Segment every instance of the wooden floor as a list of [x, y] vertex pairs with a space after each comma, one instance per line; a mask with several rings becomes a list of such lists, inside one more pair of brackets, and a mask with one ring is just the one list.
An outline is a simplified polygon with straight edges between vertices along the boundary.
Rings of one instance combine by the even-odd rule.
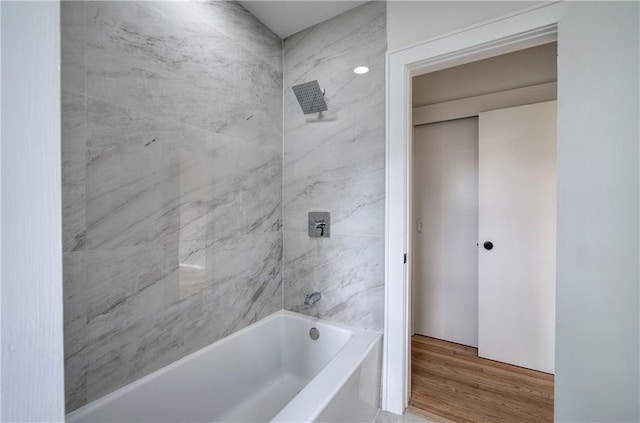
[[412, 339], [412, 390], [410, 402], [410, 409], [424, 410], [423, 417], [429, 417], [435, 422], [479, 422], [496, 423], [500, 422], [517, 423], [553, 421], [553, 401], [554, 379], [552, 375], [477, 357], [477, 348], [469, 347], [415, 334]]

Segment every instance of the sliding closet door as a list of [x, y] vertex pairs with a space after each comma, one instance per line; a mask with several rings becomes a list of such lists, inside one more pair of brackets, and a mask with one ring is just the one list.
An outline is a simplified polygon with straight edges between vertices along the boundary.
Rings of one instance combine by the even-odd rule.
[[479, 356], [550, 373], [554, 373], [556, 240], [556, 101], [548, 102], [486, 112], [479, 115], [479, 241], [478, 258], [479, 310]]
[[478, 136], [477, 117], [418, 126], [415, 130], [414, 145], [413, 217], [412, 287], [413, 291], [413, 326], [416, 333], [471, 346], [477, 346], [478, 321], [477, 298], [477, 245], [478, 223], [477, 218], [478, 196]]

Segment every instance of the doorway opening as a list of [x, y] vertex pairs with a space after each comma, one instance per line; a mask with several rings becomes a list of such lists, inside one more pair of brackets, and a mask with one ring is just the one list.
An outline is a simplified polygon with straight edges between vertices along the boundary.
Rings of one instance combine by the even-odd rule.
[[557, 44], [548, 41], [534, 46], [415, 76], [412, 81], [412, 146], [409, 152], [410, 184], [408, 229], [410, 244], [410, 332], [411, 336], [410, 411], [436, 421], [478, 422], [483, 421], [553, 421], [553, 386], [555, 330], [556, 160], [556, 116]]

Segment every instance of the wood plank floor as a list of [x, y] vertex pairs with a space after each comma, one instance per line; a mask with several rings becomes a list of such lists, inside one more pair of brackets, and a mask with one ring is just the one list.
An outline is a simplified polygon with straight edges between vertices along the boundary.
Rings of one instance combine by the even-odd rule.
[[443, 422], [478, 423], [504, 423], [553, 422], [553, 403], [554, 381], [553, 375], [485, 359], [478, 357], [477, 349], [415, 334], [412, 338], [412, 389], [410, 406], [425, 411], [431, 415], [434, 422], [439, 422], [432, 416], [441, 416]]

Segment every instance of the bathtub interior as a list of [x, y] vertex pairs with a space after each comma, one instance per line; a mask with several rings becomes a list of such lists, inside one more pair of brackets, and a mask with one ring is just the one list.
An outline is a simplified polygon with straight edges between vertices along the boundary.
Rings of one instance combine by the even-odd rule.
[[[287, 318], [277, 319], [278, 340], [276, 341], [278, 348], [279, 365], [272, 368], [269, 375], [261, 380], [261, 383], [253, 386], [246, 386], [246, 391], [251, 393], [244, 398], [240, 398], [229, 411], [218, 419], [223, 422], [254, 422], [269, 421], [280, 412], [283, 407], [293, 398], [331, 361], [353, 336], [352, 332], [317, 321], [315, 322], [289, 314]], [[309, 335], [309, 330], [315, 326], [320, 332], [320, 338], [313, 341]], [[252, 345], [247, 336], [245, 348], [260, 349], [260, 345]]]
[[[347, 343], [353, 336], [353, 332], [339, 327], [335, 325], [331, 325], [319, 320], [311, 320], [292, 313], [286, 315], [290, 318], [279, 320], [280, 344], [283, 348], [281, 355], [282, 360], [281, 367], [284, 372], [302, 376], [309, 380], [315, 376]], [[318, 329], [320, 335], [317, 340], [311, 340], [310, 331], [314, 327]]]
[[[269, 421], [329, 363], [352, 338], [353, 332], [339, 327], [301, 317], [292, 313], [279, 312], [261, 321], [94, 402], [68, 415], [68, 422], [143, 422], [262, 421]], [[316, 326], [320, 332], [320, 339], [313, 341], [309, 335], [309, 330]]]

